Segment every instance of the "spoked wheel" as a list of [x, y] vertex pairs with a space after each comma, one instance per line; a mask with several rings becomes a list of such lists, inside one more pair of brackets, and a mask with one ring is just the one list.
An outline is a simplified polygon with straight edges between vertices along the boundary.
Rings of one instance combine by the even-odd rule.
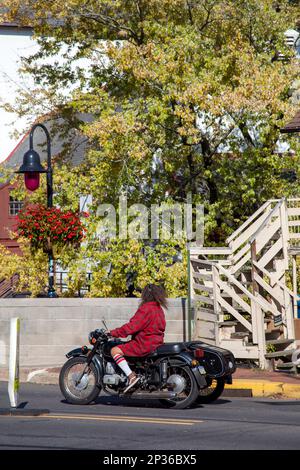
[[220, 397], [224, 390], [225, 382], [223, 378], [218, 378], [216, 379], [212, 379], [209, 384], [208, 387], [199, 390], [199, 394], [197, 398], [197, 403], [201, 404], [210, 403], [214, 401]]
[[[87, 368], [87, 362], [85, 357], [75, 357], [68, 360], [61, 369], [59, 380], [60, 389], [66, 400], [72, 404], [89, 404], [97, 397], [101, 389], [101, 388], [97, 383], [97, 372], [95, 366], [91, 363]], [[80, 378], [84, 370], [85, 372], [81, 379]]]
[[168, 368], [168, 377], [167, 382], [170, 387], [173, 391], [177, 393], [176, 398], [172, 399], [161, 399], [160, 401], [165, 407], [180, 409], [184, 409], [192, 405], [196, 400], [198, 396], [198, 388], [194, 376], [188, 366], [175, 364], [171, 362]]

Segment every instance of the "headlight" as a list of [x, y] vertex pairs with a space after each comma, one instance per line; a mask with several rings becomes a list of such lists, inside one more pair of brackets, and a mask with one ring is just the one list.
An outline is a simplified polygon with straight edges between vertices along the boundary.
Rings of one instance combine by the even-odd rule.
[[233, 368], [233, 363], [230, 361], [229, 360], [228, 365], [230, 369]]

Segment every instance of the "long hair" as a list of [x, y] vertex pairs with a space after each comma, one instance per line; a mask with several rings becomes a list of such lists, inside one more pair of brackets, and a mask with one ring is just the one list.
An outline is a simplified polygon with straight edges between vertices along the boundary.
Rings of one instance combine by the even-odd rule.
[[141, 296], [141, 305], [142, 305], [147, 302], [155, 301], [165, 308], [168, 308], [167, 301], [167, 294], [165, 290], [161, 285], [153, 284], [147, 284], [142, 291]]

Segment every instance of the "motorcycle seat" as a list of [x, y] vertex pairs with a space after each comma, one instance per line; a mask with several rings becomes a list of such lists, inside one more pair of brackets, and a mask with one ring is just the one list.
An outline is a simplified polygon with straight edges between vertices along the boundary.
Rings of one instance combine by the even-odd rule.
[[187, 349], [184, 343], [165, 343], [157, 348], [154, 352], [149, 355], [150, 356], [177, 354]]
[[175, 355], [187, 349], [185, 343], [165, 343], [157, 348], [157, 349], [148, 355], [142, 358], [140, 357], [128, 357], [128, 360], [135, 362], [145, 358], [149, 358], [154, 357], [165, 355]]

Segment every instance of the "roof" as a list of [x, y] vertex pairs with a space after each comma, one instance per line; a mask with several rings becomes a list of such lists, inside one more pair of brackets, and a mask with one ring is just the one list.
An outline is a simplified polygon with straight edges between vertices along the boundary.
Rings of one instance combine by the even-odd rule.
[[300, 132], [300, 111], [298, 111], [292, 120], [284, 127], [280, 129], [280, 132], [283, 133], [296, 133]]
[[27, 29], [32, 29], [32, 26], [28, 25], [21, 25], [16, 23], [10, 22], [1, 22], [0, 24], [0, 28], [10, 28]]
[[[75, 129], [71, 130], [65, 138], [61, 138], [51, 129], [55, 122], [50, 119], [41, 121], [46, 125], [51, 137], [51, 149], [52, 157], [54, 158], [62, 152], [63, 146], [67, 144], [68, 148], [68, 160], [73, 167], [79, 165], [83, 162], [88, 146], [87, 138], [77, 131]], [[29, 148], [29, 138], [30, 130], [28, 130], [5, 160], [1, 163], [7, 168], [17, 169], [22, 164], [24, 154]], [[34, 147], [40, 155], [42, 162], [47, 160], [46, 143], [45, 133], [39, 128], [37, 128], [34, 134]], [[92, 116], [84, 113], [78, 113], [78, 117], [80, 117], [83, 122], [92, 122]], [[64, 122], [63, 118], [60, 118], [56, 121], [56, 125]]]

